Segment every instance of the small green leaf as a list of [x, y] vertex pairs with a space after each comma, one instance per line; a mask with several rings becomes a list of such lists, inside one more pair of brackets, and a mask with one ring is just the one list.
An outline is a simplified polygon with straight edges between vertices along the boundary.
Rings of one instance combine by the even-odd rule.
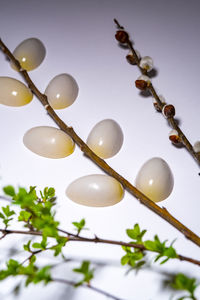
[[83, 219], [79, 222], [72, 222], [72, 224], [76, 227], [78, 234], [82, 231], [80, 230], [86, 229], [84, 228], [85, 226], [85, 219]]
[[9, 217], [15, 214], [16, 213], [12, 210], [11, 212], [9, 205], [5, 206], [7, 207], [2, 207], [2, 209], [4, 213], [7, 217]]
[[38, 249], [42, 249], [42, 247], [40, 243], [34, 243], [33, 242], [32, 247]]
[[128, 255], [126, 255], [122, 257], [121, 260], [121, 264], [124, 265], [128, 264], [129, 260], [129, 259]]
[[29, 240], [26, 245], [25, 243], [23, 246], [25, 251], [31, 252], [30, 248], [31, 240]]
[[127, 229], [126, 231], [127, 235], [137, 243], [142, 243], [142, 239], [144, 235], [146, 232], [146, 230], [141, 231], [140, 228], [139, 224], [135, 224], [133, 229]]
[[30, 217], [31, 217], [32, 214], [30, 212], [22, 210], [21, 212], [20, 210], [20, 214], [18, 218], [18, 221], [28, 222]]
[[32, 255], [30, 259], [30, 263], [33, 264], [36, 260], [36, 256], [34, 255]]
[[9, 186], [5, 186], [3, 189], [4, 193], [7, 195], [12, 197], [15, 196], [15, 190], [13, 186], [11, 185], [7, 185]]
[[73, 269], [74, 272], [79, 273], [83, 275], [83, 279], [81, 281], [77, 282], [75, 286], [78, 286], [84, 283], [85, 283], [89, 284], [90, 280], [94, 277], [94, 269], [90, 269], [90, 262], [88, 261], [83, 261], [80, 267], [81, 268], [77, 268]]

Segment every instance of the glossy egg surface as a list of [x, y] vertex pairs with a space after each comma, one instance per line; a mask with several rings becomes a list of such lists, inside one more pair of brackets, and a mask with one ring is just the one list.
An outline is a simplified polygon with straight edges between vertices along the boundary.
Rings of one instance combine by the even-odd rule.
[[166, 199], [171, 193], [174, 185], [174, 182], [173, 175], [169, 166], [166, 162], [166, 161], [161, 158], [157, 157], [155, 157], [144, 163], [144, 164], [139, 171], [139, 172], [136, 178], [136, 185], [137, 189], [141, 191], [143, 193], [153, 201], [155, 202], [159, 202]]
[[55, 109], [62, 109], [67, 107], [71, 105], [76, 99], [78, 95], [79, 88], [77, 83], [73, 77], [71, 75], [63, 73], [54, 77], [49, 83], [45, 91], [45, 93], [51, 106]]
[[33, 96], [31, 91], [21, 82], [20, 81], [13, 78], [7, 77], [0, 77], [0, 104], [3, 104], [9, 106], [13, 106], [17, 107], [18, 106], [22, 106], [27, 104], [32, 100]]
[[79, 178], [72, 182], [68, 187], [66, 191], [66, 195], [74, 202], [87, 206], [96, 207], [100, 207], [111, 206], [119, 202], [123, 199], [124, 191], [122, 186], [117, 180], [110, 176], [106, 175], [96, 174], [98, 175], [90, 175]]
[[109, 158], [113, 156], [118, 153], [122, 146], [123, 142], [123, 133], [120, 127], [117, 122], [111, 119], [105, 119], [96, 124], [91, 131], [88, 137], [87, 141], [87, 145], [99, 156], [104, 159]]
[[58, 158], [62, 158], [67, 156], [73, 153], [75, 146], [75, 145], [71, 137], [62, 131], [56, 128], [47, 126], [40, 126], [32, 128], [25, 133], [23, 140], [24, 144], [28, 149], [37, 154], [44, 157], [57, 159]]
[[[30, 71], [36, 68], [41, 64], [45, 57], [46, 53], [46, 52], [45, 48], [43, 44], [39, 39], [35, 38], [30, 38], [21, 42], [15, 49], [13, 53], [15, 57], [20, 63], [22, 67], [23, 68], [28, 71]], [[12, 63], [11, 65], [15, 70], [16, 68]]]

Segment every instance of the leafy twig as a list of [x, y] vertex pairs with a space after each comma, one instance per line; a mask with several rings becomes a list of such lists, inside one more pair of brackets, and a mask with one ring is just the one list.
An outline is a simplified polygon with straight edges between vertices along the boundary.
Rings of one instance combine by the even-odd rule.
[[11, 52], [4, 43], [0, 39], [0, 47], [8, 59], [12, 61], [27, 83], [29, 87], [39, 100], [46, 110], [49, 115], [54, 121], [58, 126], [59, 128], [69, 135], [80, 148], [83, 153], [91, 160], [103, 170], [108, 174], [118, 180], [126, 190], [140, 201], [140, 202], [169, 223], [174, 227], [180, 231], [185, 237], [200, 247], [200, 237], [193, 232], [188, 228], [169, 213], [164, 207], [162, 208], [160, 207], [132, 185], [132, 184], [113, 169], [102, 159], [95, 154], [87, 145], [76, 133], [73, 128], [66, 125], [59, 117], [53, 109], [49, 104], [46, 95], [42, 94], [35, 85], [31, 79], [27, 71], [22, 68], [18, 60], [17, 61]]
[[[84, 237], [79, 235], [78, 237], [77, 235], [61, 229], [57, 229], [59, 231], [66, 234], [67, 236], [67, 241], [70, 242], [70, 241], [77, 242], [83, 242], [98, 243], [116, 245], [132, 248], [138, 249], [142, 251], [155, 251], [147, 249], [143, 244], [139, 244], [130, 242], [131, 243], [125, 242], [112, 240], [99, 238], [100, 237], [90, 238]], [[0, 229], [0, 233], [1, 231], [5, 236], [11, 234], [18, 234], [31, 235], [42, 236], [42, 232], [32, 231], [18, 230]], [[182, 261], [186, 261], [193, 264], [200, 266], [200, 261], [189, 257], [178, 254], [177, 255], [177, 259], [178, 259]]]

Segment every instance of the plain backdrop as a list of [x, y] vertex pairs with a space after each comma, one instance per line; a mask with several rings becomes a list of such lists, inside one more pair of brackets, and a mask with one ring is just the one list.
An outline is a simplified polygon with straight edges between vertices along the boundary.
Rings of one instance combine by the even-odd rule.
[[[185, 149], [175, 149], [168, 140], [169, 127], [166, 120], [153, 109], [151, 97], [143, 97], [133, 83], [140, 74], [137, 68], [128, 64], [125, 58], [127, 51], [119, 47], [114, 37], [115, 29], [113, 18], [117, 18], [130, 34], [134, 42], [135, 48], [139, 50], [142, 56], [149, 55], [154, 59], [156, 74], [152, 80], [159, 94], [163, 95], [167, 101], [175, 106], [180, 126], [193, 144], [200, 138], [199, 60], [200, 46], [200, 5], [198, 0], [185, 1], [177, 0], [126, 1], [102, 0], [46, 1], [0, 0], [0, 24], [1, 38], [12, 51], [23, 39], [37, 37], [44, 43], [47, 53], [44, 62], [35, 70], [30, 72], [30, 76], [42, 93], [51, 79], [61, 73], [70, 73], [76, 80], [80, 89], [78, 97], [74, 104], [66, 109], [58, 111], [59, 116], [85, 140], [93, 126], [103, 119], [110, 118], [116, 120], [120, 125], [124, 134], [124, 143], [120, 153], [107, 161], [111, 166], [133, 183], [139, 169], [146, 160], [156, 156], [161, 157], [167, 161], [173, 171], [175, 182], [173, 191], [169, 198], [158, 205], [165, 207], [182, 222], [200, 235], [199, 213], [200, 209], [200, 178], [197, 164]], [[104, 238], [128, 241], [125, 230], [138, 222], [142, 229], [148, 229], [146, 237], [151, 239], [157, 233], [162, 241], [166, 239], [170, 241], [177, 239], [175, 245], [180, 254], [200, 259], [199, 248], [186, 239], [177, 230], [143, 206], [127, 192], [120, 203], [114, 206], [105, 208], [93, 208], [80, 206], [70, 201], [64, 194], [68, 184], [80, 176], [104, 173], [85, 157], [77, 147], [73, 155], [63, 159], [56, 160], [40, 157], [25, 148], [22, 141], [24, 133], [31, 127], [45, 125], [56, 126], [35, 97], [29, 105], [17, 108], [0, 105], [0, 163], [1, 187], [7, 184], [27, 187], [35, 184], [40, 190], [46, 186], [55, 186], [57, 195], [57, 217], [63, 229], [74, 230], [71, 222], [78, 221], [84, 217], [89, 230], [83, 233], [91, 237], [95, 234]], [[94, 285], [127, 300], [168, 300], [173, 293], [163, 288], [162, 281], [167, 273], [180, 272], [199, 278], [199, 268], [183, 262], [173, 261], [160, 267], [158, 263], [136, 275], [134, 271], [126, 275], [127, 267], [120, 267], [120, 259], [124, 252], [120, 247], [114, 246], [73, 243], [66, 245], [64, 252], [73, 262], [55, 270], [60, 277], [77, 280], [77, 276], [71, 272], [72, 267], [79, 265], [81, 260], [88, 259], [97, 264]], [[28, 299], [48, 300], [55, 299], [86, 300], [107, 298], [84, 289], [75, 289], [58, 284], [52, 284], [46, 287], [42, 285], [28, 287], [17, 298], [21, 300]], [[19, 249], [18, 259], [23, 261], [22, 244], [28, 238], [9, 236], [0, 242], [0, 257], [2, 264], [10, 254], [10, 247]], [[21, 80], [20, 76], [12, 69], [2, 53], [0, 56], [0, 76], [8, 76]], [[16, 299], [10, 292], [17, 282], [10, 279], [0, 284], [0, 297], [7, 300]], [[51, 254], [40, 256], [41, 264], [52, 261]]]

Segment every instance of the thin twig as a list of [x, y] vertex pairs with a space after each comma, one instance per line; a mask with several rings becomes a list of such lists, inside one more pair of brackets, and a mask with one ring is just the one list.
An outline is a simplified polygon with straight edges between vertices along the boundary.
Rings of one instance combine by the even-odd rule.
[[[105, 296], [115, 300], [122, 300], [124, 299], [114, 296], [111, 294], [100, 289], [88, 284], [89, 285], [83, 284], [80, 287], [86, 288], [94, 291]], [[73, 286], [73, 288], [76, 284], [76, 282], [69, 280], [57, 278], [51, 278], [51, 281], [56, 282], [62, 283]]]
[[[77, 242], [84, 242], [95, 243], [108, 244], [122, 246], [138, 249], [142, 250], [140, 251], [145, 251], [154, 252], [147, 249], [144, 245], [135, 243], [130, 243], [119, 241], [106, 239], [98, 238], [100, 237], [90, 238], [84, 237], [79, 235], [79, 236], [76, 235], [67, 231], [60, 229], [57, 230], [67, 235], [66, 239], [69, 243], [70, 241]], [[16, 230], [0, 229], [0, 232], [3, 232], [4, 235], [11, 234], [16, 234], [33, 235], [42, 236], [42, 232], [32, 231]], [[177, 258], [181, 261], [186, 261], [196, 265], [200, 266], [200, 261], [195, 259], [178, 254], [177, 253]], [[47, 248], [50, 249], [54, 246]], [[39, 251], [40, 252], [43, 250]]]
[[[199, 166], [200, 164], [200, 155], [194, 151], [192, 144], [189, 141], [178, 125], [174, 117], [170, 117], [172, 118], [168, 118], [168, 122], [172, 128], [176, 130], [178, 133], [178, 135], [182, 143], [188, 151], [193, 157], [198, 164]], [[135, 59], [136, 64], [140, 70], [143, 75], [147, 75], [148, 77], [148, 71], [140, 67], [140, 61], [138, 56], [133, 46], [133, 45], [132, 41], [128, 38], [127, 43], [126, 43], [128, 47], [132, 53]], [[160, 99], [152, 83], [146, 88], [149, 90], [156, 101], [161, 111], [162, 111], [163, 106], [165, 105]], [[128, 34], [125, 30], [123, 26], [122, 27], [116, 19], [114, 19], [115, 24], [116, 24], [118, 29], [123, 30]]]
[[44, 107], [49, 115], [51, 117], [61, 130], [68, 134], [80, 148], [85, 155], [105, 172], [119, 181], [126, 190], [140, 201], [140, 202], [169, 223], [178, 230], [188, 239], [200, 247], [200, 237], [193, 232], [178, 220], [174, 217], [165, 209], [160, 207], [141, 192], [137, 189], [127, 180], [118, 173], [113, 169], [102, 159], [95, 154], [87, 145], [76, 133], [73, 128], [66, 125], [59, 117], [53, 109], [48, 102], [47, 96], [41, 93], [35, 85], [31, 79], [27, 71], [22, 68], [19, 62], [13, 55], [4, 43], [0, 39], [0, 47], [8, 59], [12, 61], [25, 80], [29, 87], [32, 91], [37, 97]]

